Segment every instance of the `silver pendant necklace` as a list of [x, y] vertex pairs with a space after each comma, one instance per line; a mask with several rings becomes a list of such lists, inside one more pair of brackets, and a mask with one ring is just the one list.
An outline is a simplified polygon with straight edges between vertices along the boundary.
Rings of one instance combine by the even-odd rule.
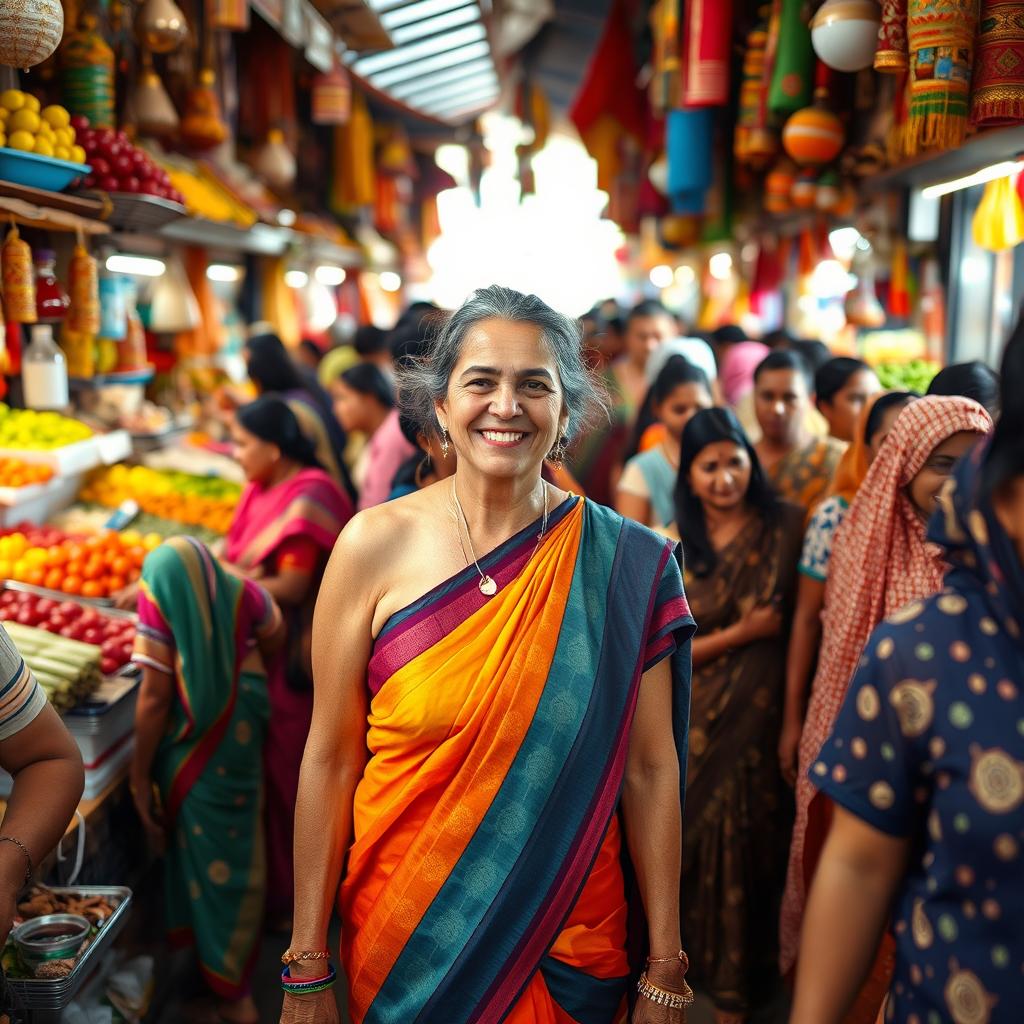
[[[454, 506], [453, 513], [457, 509], [456, 523], [459, 533], [460, 545], [462, 545], [462, 528], [466, 529], [465, 534], [469, 544], [471, 559], [467, 555], [463, 544], [463, 554], [467, 559], [467, 563], [472, 560], [480, 577], [478, 584], [478, 588], [483, 595], [487, 597], [495, 596], [497, 589], [497, 585], [493, 578], [481, 569], [473, 544], [468, 521], [458, 496], [453, 477], [451, 494]], [[542, 481], [544, 493], [544, 501], [542, 523], [535, 547], [527, 562], [533, 559], [546, 533], [548, 524], [549, 508], [548, 501], [549, 497], [547, 484]]]

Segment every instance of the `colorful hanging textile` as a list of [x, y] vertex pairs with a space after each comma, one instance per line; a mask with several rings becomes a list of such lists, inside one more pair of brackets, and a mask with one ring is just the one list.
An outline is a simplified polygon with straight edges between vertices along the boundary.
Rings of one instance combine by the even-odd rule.
[[910, 0], [908, 11], [908, 40], [911, 63], [910, 111], [904, 139], [904, 150], [908, 157], [929, 148], [950, 149], [962, 144], [968, 124], [969, 98], [974, 36], [977, 23], [978, 0]]
[[976, 245], [991, 252], [999, 252], [1012, 248], [1024, 240], [1024, 210], [1012, 177], [1007, 176], [988, 182], [972, 222], [972, 234]]
[[334, 130], [334, 158], [331, 205], [335, 211], [345, 211], [353, 208], [373, 204], [376, 193], [376, 176], [374, 160], [374, 133], [373, 122], [365, 99], [361, 93], [355, 92], [352, 98], [351, 114], [347, 124], [337, 126]]
[[705, 212], [708, 190], [712, 180], [712, 158], [714, 126], [713, 111], [710, 107], [694, 109], [669, 111], [666, 120], [666, 153], [668, 161], [668, 191], [674, 212], [697, 214]]
[[874, 61], [874, 68], [880, 72], [891, 73], [899, 73], [909, 69], [907, 29], [907, 0], [881, 0], [881, 20], [878, 35], [878, 44]]
[[993, 127], [1024, 122], [1024, 6], [1017, 0], [982, 0], [981, 18], [977, 37], [970, 119], [972, 126], [979, 128]]
[[598, 164], [598, 188], [611, 193], [622, 160], [620, 144], [625, 135], [639, 143], [643, 141], [648, 110], [646, 93], [637, 85], [638, 71], [633, 53], [631, 16], [635, 3], [630, 0], [615, 0], [608, 15], [600, 42], [585, 75], [584, 82], [571, 107], [569, 115], [590, 155]]
[[889, 297], [888, 305], [890, 316], [898, 318], [906, 318], [910, 316], [911, 309], [910, 298], [910, 268], [908, 250], [906, 242], [903, 238], [896, 238], [893, 243]]
[[779, 21], [778, 45], [776, 50], [768, 102], [769, 111], [778, 117], [783, 117], [809, 105], [812, 98], [812, 77], [814, 66], [814, 57], [809, 26], [803, 12], [803, 0], [782, 0]]
[[685, 42], [682, 99], [687, 107], [723, 106], [729, 98], [732, 30], [732, 0], [688, 0], [685, 12], [684, 37]]
[[778, 150], [778, 138], [767, 128], [765, 115], [766, 111], [764, 82], [768, 40], [767, 7], [764, 15], [748, 34], [740, 87], [737, 120], [734, 142], [734, 155], [739, 163], [760, 170]]
[[649, 89], [651, 107], [660, 115], [681, 105], [682, 89], [682, 35], [680, 21], [680, 0], [656, 0], [651, 9], [649, 19], [653, 45], [653, 72]]

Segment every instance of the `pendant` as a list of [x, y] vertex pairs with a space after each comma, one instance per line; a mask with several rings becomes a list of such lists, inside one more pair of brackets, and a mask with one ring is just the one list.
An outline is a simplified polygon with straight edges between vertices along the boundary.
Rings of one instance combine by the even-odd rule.
[[482, 594], [488, 597], [493, 596], [497, 590], [497, 586], [494, 580], [488, 575], [483, 575], [478, 582], [478, 587]]

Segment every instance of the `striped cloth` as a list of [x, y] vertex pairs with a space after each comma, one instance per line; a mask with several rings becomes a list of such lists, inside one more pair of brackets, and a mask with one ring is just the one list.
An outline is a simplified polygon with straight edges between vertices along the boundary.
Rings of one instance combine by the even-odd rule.
[[0, 624], [0, 681], [2, 685], [0, 692], [0, 741], [6, 740], [30, 724], [44, 708], [47, 702], [45, 694], [4, 629]]

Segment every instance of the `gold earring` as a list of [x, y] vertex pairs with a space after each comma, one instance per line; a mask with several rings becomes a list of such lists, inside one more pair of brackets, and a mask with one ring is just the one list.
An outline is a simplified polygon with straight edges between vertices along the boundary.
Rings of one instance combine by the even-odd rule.
[[443, 458], [447, 459], [450, 449], [449, 438], [447, 430], [443, 425], [442, 428], [442, 439], [441, 450]]
[[560, 466], [564, 460], [567, 452], [567, 441], [563, 434], [558, 440], [556, 444], [549, 454], [547, 462], [555, 466]]

